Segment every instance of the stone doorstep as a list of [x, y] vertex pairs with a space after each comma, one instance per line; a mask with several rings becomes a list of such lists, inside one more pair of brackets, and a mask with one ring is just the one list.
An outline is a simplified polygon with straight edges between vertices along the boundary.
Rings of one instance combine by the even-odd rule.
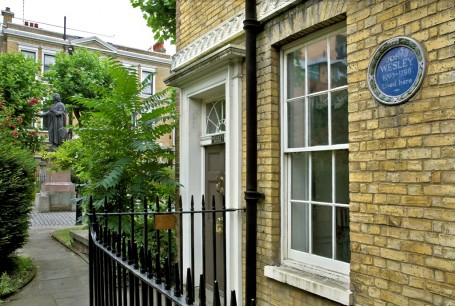
[[79, 252], [83, 254], [88, 255], [89, 252], [88, 229], [84, 230], [71, 230], [70, 232], [70, 236], [72, 239], [72, 246]]

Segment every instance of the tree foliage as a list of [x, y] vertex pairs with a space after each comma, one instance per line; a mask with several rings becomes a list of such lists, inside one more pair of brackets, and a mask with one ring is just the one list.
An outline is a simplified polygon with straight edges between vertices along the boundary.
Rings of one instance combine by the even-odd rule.
[[134, 8], [139, 7], [143, 13], [143, 18], [147, 21], [147, 25], [152, 29], [154, 33], [154, 37], [157, 41], [162, 42], [170, 39], [173, 44], [175, 43], [176, 35], [176, 0], [130, 0]]
[[67, 107], [67, 112], [73, 112], [79, 123], [83, 112], [87, 110], [87, 106], [72, 97], [77, 97], [89, 99], [97, 99], [107, 95], [110, 91], [112, 80], [107, 70], [110, 63], [109, 59], [101, 56], [101, 54], [78, 47], [72, 55], [62, 51], [56, 54], [55, 64], [53, 65], [51, 70], [45, 73], [44, 77], [53, 87], [56, 92], [60, 94], [62, 101]]
[[[83, 128], [74, 128], [78, 138], [64, 143], [51, 157], [55, 159], [54, 165], [64, 168], [71, 168], [76, 176], [85, 184], [84, 195], [93, 195], [100, 205], [104, 196], [108, 196], [109, 201], [125, 200], [127, 194], [136, 197], [150, 196], [168, 192], [176, 186], [172, 168], [173, 154], [169, 149], [160, 146], [157, 140], [162, 136], [171, 132], [175, 125], [175, 102], [172, 89], [168, 89], [163, 92], [154, 95], [145, 100], [140, 99], [141, 87], [138, 82], [136, 74], [130, 72], [124, 67], [113, 59], [109, 59], [110, 63], [107, 67], [107, 73], [112, 80], [112, 84], [109, 95], [98, 94], [99, 99], [91, 99], [79, 97], [73, 99], [87, 110], [81, 118], [83, 124]], [[97, 84], [92, 88], [96, 91], [106, 90], [101, 84]]]
[[5, 263], [7, 257], [11, 256], [15, 250], [21, 247], [25, 242], [28, 235], [28, 229], [32, 202], [35, 192], [35, 163], [32, 154], [28, 151], [18, 147], [4, 139], [0, 139], [0, 263]]
[[42, 144], [42, 140], [39, 136], [37, 128], [32, 128], [32, 123], [35, 118], [35, 114], [40, 110], [42, 103], [38, 100], [48, 95], [48, 87], [37, 78], [40, 67], [34, 60], [27, 58], [20, 52], [15, 52], [11, 53], [5, 53], [0, 55], [0, 137], [32, 151], [38, 151]]

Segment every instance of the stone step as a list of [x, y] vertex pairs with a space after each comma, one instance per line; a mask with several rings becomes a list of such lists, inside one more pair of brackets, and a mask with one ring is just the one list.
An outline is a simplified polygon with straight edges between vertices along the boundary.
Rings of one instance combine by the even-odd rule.
[[70, 236], [72, 239], [72, 247], [78, 252], [83, 255], [84, 255], [88, 256], [89, 252], [89, 244], [88, 237], [89, 233], [87, 228], [83, 230], [71, 230], [70, 232]]

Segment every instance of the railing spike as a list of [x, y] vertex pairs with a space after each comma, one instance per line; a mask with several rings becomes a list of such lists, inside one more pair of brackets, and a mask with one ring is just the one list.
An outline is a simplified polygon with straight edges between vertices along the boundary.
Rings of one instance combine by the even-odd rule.
[[133, 264], [134, 261], [133, 256], [132, 244], [131, 239], [128, 239], [128, 261], [127, 261], [129, 265]]
[[206, 293], [205, 279], [204, 274], [201, 274], [200, 277], [200, 282], [199, 299], [199, 303], [201, 306], [205, 306], [206, 304]]
[[141, 246], [140, 249], [140, 271], [141, 273], [145, 273], [146, 271], [146, 259], [145, 250], [143, 246]]
[[113, 230], [111, 231], [111, 235], [110, 239], [111, 238], [110, 242], [111, 246], [111, 249], [114, 254], [116, 254], [116, 238], [117, 236], [115, 231]]
[[107, 240], [106, 238], [107, 249], [108, 251], [112, 250], [111, 244], [111, 240], [112, 234], [110, 229], [107, 229]]
[[237, 306], [237, 300], [235, 290], [233, 290], [232, 289], [231, 294], [230, 306]]
[[123, 233], [122, 238], [122, 249], [121, 251], [122, 255], [122, 259], [124, 262], [127, 258], [127, 254], [126, 249], [127, 251], [126, 244], [126, 237], [125, 233]]
[[152, 278], [152, 270], [153, 272], [152, 265], [152, 255], [151, 250], [147, 250], [147, 257], [146, 261], [147, 269], [147, 276], [149, 279]]
[[166, 257], [165, 260], [165, 288], [166, 290], [170, 290], [171, 288], [171, 273], [170, 258]]
[[191, 304], [190, 305], [194, 303], [194, 287], [192, 275], [191, 270], [190, 268], [187, 268], [186, 285], [186, 289], [187, 295], [186, 300], [187, 304]]
[[136, 242], [133, 242], [132, 244], [133, 260], [134, 264], [134, 268], [137, 269], [139, 268], [138, 259], [138, 255], [137, 246]]
[[162, 283], [161, 278], [161, 271], [160, 262], [159, 249], [158, 252], [155, 257], [155, 264], [156, 282], [157, 284], [161, 284]]
[[175, 283], [174, 294], [176, 297], [180, 297], [181, 296], [180, 279], [180, 271], [178, 263], [176, 262], [174, 265], [174, 270], [175, 280], [174, 278]]
[[214, 306], [221, 306], [221, 302], [219, 288], [218, 282], [215, 279], [214, 283], [214, 287], [213, 300]]

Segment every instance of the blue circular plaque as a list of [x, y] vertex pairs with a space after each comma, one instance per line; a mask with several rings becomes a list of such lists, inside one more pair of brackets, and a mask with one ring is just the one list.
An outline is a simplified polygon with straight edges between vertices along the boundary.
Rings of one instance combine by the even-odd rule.
[[426, 70], [426, 63], [424, 50], [418, 42], [408, 37], [398, 37], [389, 40], [383, 43], [374, 54], [369, 64], [367, 78], [370, 91], [376, 100], [381, 103], [388, 105], [395, 105], [403, 103], [410, 99], [419, 89], [423, 80]]

